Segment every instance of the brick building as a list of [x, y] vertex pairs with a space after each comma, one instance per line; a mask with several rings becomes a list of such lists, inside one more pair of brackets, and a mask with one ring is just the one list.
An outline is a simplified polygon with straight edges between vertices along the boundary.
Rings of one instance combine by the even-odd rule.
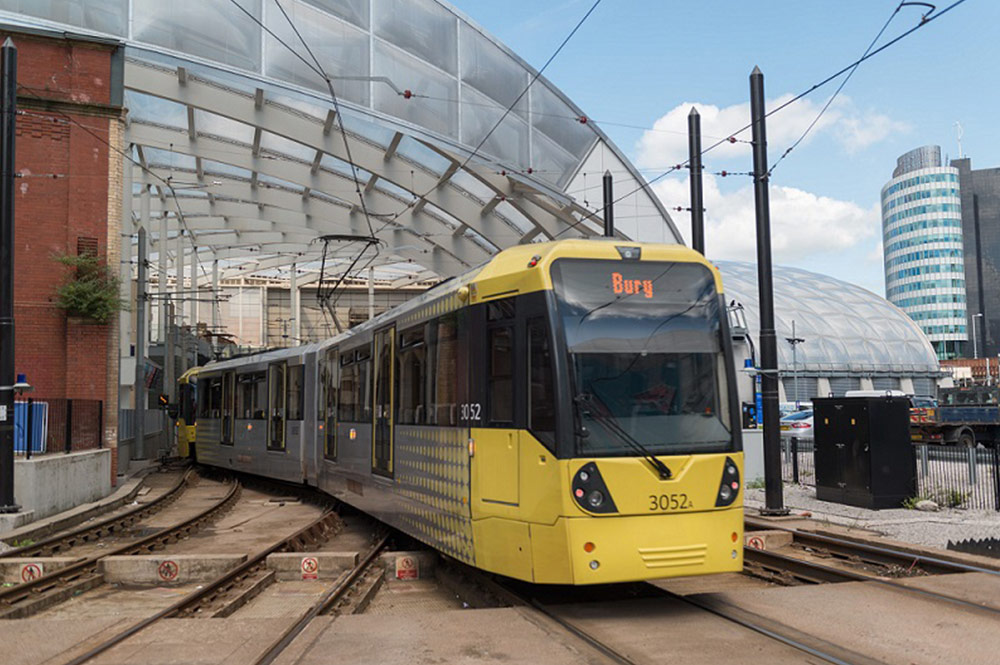
[[122, 52], [117, 42], [63, 33], [19, 29], [0, 33], [0, 39], [11, 37], [18, 49], [18, 106], [16, 151], [14, 283], [15, 303], [15, 371], [26, 374], [37, 399], [78, 399], [103, 400], [102, 439], [105, 446], [112, 448], [112, 477], [117, 466], [118, 317], [107, 324], [96, 324], [68, 317], [55, 305], [56, 289], [69, 271], [55, 257], [95, 250], [118, 273], [121, 248], [121, 223], [123, 114], [121, 80]]

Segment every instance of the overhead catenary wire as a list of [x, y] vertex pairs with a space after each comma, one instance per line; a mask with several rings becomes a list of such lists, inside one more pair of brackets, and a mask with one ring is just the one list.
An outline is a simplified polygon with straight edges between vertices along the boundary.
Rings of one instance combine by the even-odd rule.
[[[952, 4], [935, 14], [929, 12], [923, 15], [919, 23], [884, 44], [816, 83], [764, 114], [764, 118], [770, 117], [850, 71], [862, 63], [876, 56], [925, 26], [945, 15], [967, 0], [956, 0]], [[670, 174], [687, 166], [689, 159], [667, 170], [657, 176], [620, 196], [612, 201], [612, 206], [641, 191], [650, 189], [654, 184]], [[717, 140], [702, 151], [700, 155], [704, 155], [725, 143], [737, 141], [736, 136], [752, 127], [752, 122], [733, 132], [729, 138]], [[556, 238], [602, 213], [603, 207], [587, 214], [555, 235]], [[903, 6], [915, 3], [904, 2]]]
[[799, 137], [788, 147], [768, 170], [767, 175], [772, 175], [777, 166], [804, 140], [830, 107], [857, 70], [861, 63], [882, 36], [900, 10], [908, 3], [901, 1], [886, 21], [875, 37], [862, 54], [862, 58], [856, 62], [821, 109]]

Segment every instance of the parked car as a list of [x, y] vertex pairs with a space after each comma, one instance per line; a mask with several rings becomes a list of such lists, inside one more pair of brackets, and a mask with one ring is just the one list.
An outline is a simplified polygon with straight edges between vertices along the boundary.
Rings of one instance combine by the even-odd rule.
[[814, 437], [813, 431], [814, 415], [814, 411], [810, 409], [793, 413], [781, 418], [780, 423], [780, 434], [783, 439], [796, 437], [800, 440], [807, 440], [812, 441]]

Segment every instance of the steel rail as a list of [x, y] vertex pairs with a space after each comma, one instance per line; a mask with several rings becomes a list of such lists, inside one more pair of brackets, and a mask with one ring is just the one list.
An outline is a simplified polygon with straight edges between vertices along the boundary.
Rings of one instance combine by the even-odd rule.
[[137, 506], [123, 513], [106, 518], [95, 523], [51, 536], [32, 544], [8, 550], [0, 554], [0, 558], [51, 556], [82, 543], [98, 538], [122, 528], [129, 527], [140, 520], [150, 516], [174, 502], [184, 492], [194, 473], [190, 468], [182, 476], [177, 483], [166, 492], [148, 503]]
[[270, 665], [294, 640], [308, 625], [315, 617], [330, 609], [334, 604], [345, 595], [385, 548], [389, 538], [389, 534], [385, 534], [376, 542], [365, 556], [350, 572], [345, 575], [308, 610], [276, 640], [272, 644], [264, 654], [254, 661], [254, 665]]
[[745, 518], [745, 526], [759, 530], [779, 530], [792, 533], [795, 542], [850, 559], [859, 560], [874, 564], [887, 565], [897, 565], [907, 568], [918, 565], [928, 573], [943, 574], [963, 572], [974, 572], [1000, 575], [1000, 570], [983, 567], [952, 560], [920, 554], [896, 548], [874, 545], [847, 538], [831, 536], [778, 525], [771, 522]]
[[20, 585], [0, 590], [0, 619], [22, 618], [31, 614], [30, 609], [32, 602], [45, 598], [45, 593], [56, 595], [70, 585], [99, 584], [101, 576], [98, 570], [99, 562], [106, 557], [153, 551], [158, 546], [164, 546], [180, 536], [191, 532], [205, 522], [233, 505], [239, 497], [242, 485], [234, 481], [224, 496], [210, 507], [176, 525], [136, 541], [84, 559]]
[[301, 547], [303, 543], [324, 538], [340, 524], [339, 515], [329, 510], [306, 526], [255, 555], [239, 566], [225, 573], [202, 588], [194, 591], [166, 608], [132, 625], [84, 653], [69, 661], [64, 665], [81, 665], [122, 642], [151, 625], [163, 619], [177, 616], [183, 612], [191, 611], [220, 588], [265, 562], [268, 555], [276, 552], [290, 550]]
[[[713, 603], [706, 599], [680, 595], [655, 586], [665, 596], [693, 606], [791, 647], [835, 665], [879, 665], [877, 661], [817, 638], [804, 634], [793, 636], [786, 633], [800, 633], [794, 629], [772, 622], [749, 619], [754, 615], [742, 616], [739, 608], [732, 608], [720, 603]], [[771, 628], [764, 624], [770, 622]], [[781, 631], [778, 627], [788, 629]], [[806, 644], [807, 640], [813, 644]]]
[[825, 583], [858, 582], [874, 583], [878, 585], [925, 597], [935, 601], [941, 601], [992, 614], [1000, 614], [1000, 608], [927, 589], [903, 584], [898, 581], [877, 576], [832, 567], [816, 562], [808, 561], [776, 552], [744, 547], [744, 560], [753, 562], [768, 570], [779, 573], [788, 573], [798, 580], [808, 583]]

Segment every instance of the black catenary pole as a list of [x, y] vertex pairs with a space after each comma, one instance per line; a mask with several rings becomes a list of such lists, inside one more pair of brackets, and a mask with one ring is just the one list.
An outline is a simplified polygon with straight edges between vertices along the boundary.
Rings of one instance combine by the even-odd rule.
[[2, 76], [0, 83], [0, 513], [15, 513], [21, 509], [15, 504], [14, 489], [14, 386], [15, 380], [13, 260], [14, 256], [14, 192], [17, 50], [9, 36], [0, 49]]
[[140, 225], [137, 235], [138, 257], [137, 282], [136, 327], [134, 394], [134, 438], [132, 459], [143, 460], [147, 458], [145, 447], [145, 419], [146, 397], [145, 374], [146, 339], [146, 305], [147, 299], [146, 286], [146, 230]]
[[777, 346], [774, 319], [771, 251], [764, 96], [764, 76], [756, 66], [750, 76], [750, 89], [757, 247], [760, 325], [760, 346], [763, 423], [763, 443], [765, 482], [765, 508], [760, 512], [767, 515], [782, 515], [788, 512], [783, 503], [783, 490], [781, 474], [777, 360]]
[[689, 156], [692, 236], [692, 247], [700, 253], [705, 254], [703, 193], [702, 182], [701, 143], [700, 115], [695, 108], [691, 108], [688, 118]]
[[613, 180], [610, 171], [606, 171], [603, 177], [603, 200], [604, 222], [604, 237], [614, 237], [613, 200]]

